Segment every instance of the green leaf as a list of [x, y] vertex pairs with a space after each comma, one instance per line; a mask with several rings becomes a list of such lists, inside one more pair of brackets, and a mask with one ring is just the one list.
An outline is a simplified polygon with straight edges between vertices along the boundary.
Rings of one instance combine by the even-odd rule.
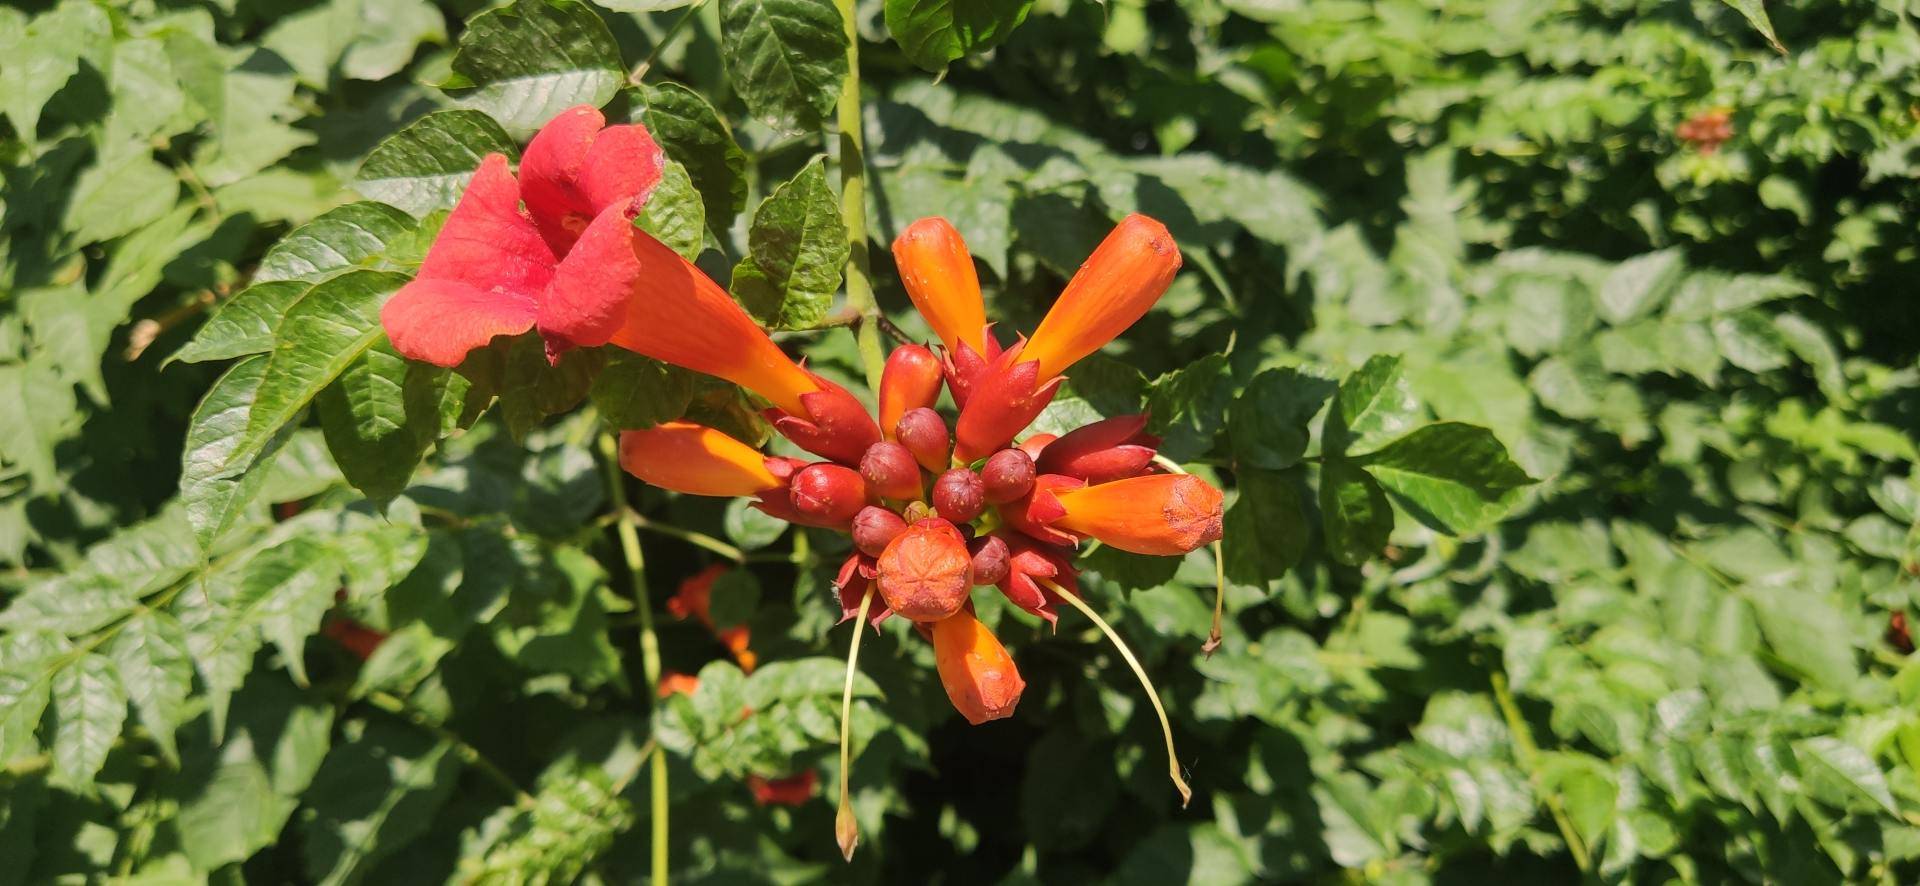
[[1296, 465], [1307, 449], [1311, 436], [1308, 423], [1334, 393], [1336, 383], [1289, 367], [1262, 371], [1249, 382], [1246, 389], [1235, 399], [1227, 417], [1228, 429], [1235, 459], [1242, 464], [1261, 469], [1280, 470]]
[[887, 0], [884, 13], [888, 30], [910, 60], [928, 71], [941, 74], [950, 62], [972, 52], [983, 52], [999, 44], [1023, 21], [1032, 5], [1032, 0]]
[[127, 713], [128, 697], [112, 660], [100, 654], [90, 653], [56, 672], [51, 683], [52, 702], [57, 724], [52, 740], [54, 773], [66, 784], [77, 786], [90, 785], [103, 764], [114, 741], [119, 737]]
[[238, 521], [267, 478], [267, 468], [285, 437], [277, 434], [256, 457], [236, 465], [232, 463], [232, 453], [240, 443], [268, 363], [266, 356], [253, 356], [234, 365], [218, 379], [196, 409], [190, 421], [182, 457], [180, 496], [187, 520], [201, 549], [208, 549]]
[[1505, 514], [1517, 498], [1517, 491], [1536, 482], [1511, 461], [1504, 446], [1486, 428], [1455, 422], [1443, 422], [1422, 427], [1355, 462], [1381, 483], [1417, 519], [1437, 531], [1455, 536], [1479, 532]]
[[474, 110], [446, 110], [427, 114], [380, 142], [361, 165], [351, 186], [372, 200], [387, 204], [419, 217], [437, 209], [452, 209], [475, 170], [488, 153], [501, 153], [511, 160], [519, 158], [517, 144], [493, 118]]
[[289, 306], [284, 318], [275, 331], [275, 348], [269, 357], [245, 430], [229, 455], [228, 467], [249, 463], [278, 431], [294, 419], [309, 402], [383, 335], [378, 311], [386, 299], [408, 280], [402, 275], [376, 271], [351, 271], [315, 285]]
[[1301, 479], [1297, 471], [1272, 471], [1248, 467], [1236, 472], [1236, 498], [1224, 515], [1222, 546], [1227, 577], [1234, 582], [1264, 587], [1268, 582], [1279, 579], [1304, 556], [1310, 538], [1301, 491]]
[[126, 622], [117, 634], [109, 651], [139, 720], [170, 762], [177, 766], [179, 759], [174, 734], [183, 721], [192, 687], [194, 669], [184, 630], [177, 620], [164, 611], [144, 611]]
[[267, 251], [253, 277], [255, 284], [284, 280], [293, 280], [316, 283], [339, 272], [357, 267], [369, 267], [394, 243], [408, 239], [417, 226], [416, 220], [402, 211], [382, 203], [362, 201], [335, 207], [295, 229]]
[[638, 90], [641, 106], [640, 119], [671, 158], [683, 165], [704, 204], [706, 224], [716, 231], [726, 230], [746, 204], [748, 157], [735, 141], [724, 120], [706, 100], [697, 93], [675, 82], [642, 85]]
[[722, 53], [729, 79], [751, 112], [772, 127], [790, 132], [818, 128], [837, 101], [847, 72], [848, 31], [833, 0], [720, 0]]
[[590, 7], [575, 0], [516, 0], [510, 5], [481, 13], [469, 20], [451, 64], [452, 76], [441, 85], [463, 105], [488, 114], [518, 138], [526, 138], [566, 108], [582, 104], [600, 107], [614, 97], [627, 76], [616, 44], [606, 25]]
[[663, 166], [661, 179], [636, 220], [639, 226], [689, 261], [697, 259], [702, 250], [706, 236], [704, 210], [699, 194], [695, 190], [685, 168], [678, 161], [668, 160]]
[[189, 342], [169, 357], [166, 362], [201, 362], [265, 353], [273, 348], [274, 332], [289, 306], [310, 288], [308, 283], [296, 279], [252, 285], [231, 298], [200, 328]]
[[[1337, 401], [1341, 412], [1341, 422], [1330, 426], [1342, 429], [1338, 440], [1329, 442], [1328, 447], [1349, 453], [1366, 452], [1405, 433], [1419, 417], [1419, 404], [1403, 371], [1400, 357], [1391, 355], [1380, 355], [1372, 358], [1340, 382]], [[1329, 438], [1336, 435], [1329, 430]]]
[[589, 395], [602, 419], [617, 429], [643, 429], [682, 417], [691, 403], [698, 379], [695, 375], [678, 367], [624, 350], [614, 350], [609, 356], [605, 366], [593, 380]]
[[314, 787], [302, 796], [303, 805], [314, 813], [301, 823], [307, 877], [325, 886], [361, 881], [373, 865], [426, 832], [458, 782], [458, 760], [448, 742], [390, 720], [376, 720], [362, 724], [358, 735], [330, 750], [314, 779]]
[[1723, 0], [1727, 5], [1741, 14], [1755, 30], [1759, 32], [1776, 51], [1784, 55], [1786, 50], [1779, 40], [1764, 6], [1763, 0]]
[[349, 483], [375, 502], [390, 500], [404, 489], [423, 456], [439, 437], [442, 426], [451, 422], [446, 414], [450, 406], [456, 418], [468, 384], [465, 378], [447, 369], [409, 362], [383, 342], [367, 350], [316, 397], [315, 406], [329, 450]]
[[823, 320], [841, 283], [842, 270], [849, 255], [846, 227], [840, 216], [838, 201], [827, 182], [824, 157], [815, 159], [792, 180], [779, 186], [755, 211], [748, 233], [750, 255], [735, 268], [732, 292], [763, 325], [775, 329], [807, 329]]
[[1393, 511], [1380, 484], [1356, 462], [1340, 457], [1327, 459], [1321, 470], [1319, 495], [1327, 552], [1337, 561], [1355, 566], [1376, 555], [1385, 547], [1393, 527]]
[[65, 224], [78, 244], [110, 240], [133, 231], [165, 215], [175, 205], [181, 186], [173, 171], [155, 161], [147, 145], [137, 143], [111, 147], [103, 151], [96, 164], [81, 174], [75, 185]]
[[1865, 751], [1836, 737], [1823, 735], [1802, 740], [1794, 745], [1795, 755], [1815, 797], [1836, 808], [1846, 810], [1864, 805], [1895, 815], [1899, 813], [1882, 770]]

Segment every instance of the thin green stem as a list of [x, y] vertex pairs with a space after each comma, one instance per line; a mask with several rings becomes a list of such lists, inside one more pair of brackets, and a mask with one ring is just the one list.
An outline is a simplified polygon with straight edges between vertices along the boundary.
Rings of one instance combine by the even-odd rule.
[[739, 563], [744, 563], [747, 559], [746, 553], [739, 548], [704, 533], [664, 523], [653, 521], [629, 509], [625, 518], [638, 528], [677, 539], [702, 548]]
[[839, 797], [835, 828], [836, 838], [846, 860], [850, 862], [858, 843], [858, 825], [850, 804], [850, 772], [851, 760], [850, 729], [854, 679], [857, 672], [857, 661], [861, 640], [864, 635], [871, 603], [876, 591], [870, 586], [862, 597], [855, 621], [844, 683], [840, 738]]
[[534, 798], [519, 787], [513, 779], [477, 749], [458, 735], [411, 706], [405, 700], [384, 691], [374, 691], [365, 696], [367, 702], [424, 730], [450, 745], [456, 757], [493, 782], [514, 799], [520, 809], [531, 809], [535, 803]]
[[1584, 873], [1590, 873], [1591, 862], [1586, 845], [1575, 830], [1570, 818], [1558, 796], [1547, 791], [1538, 764], [1538, 750], [1526, 721], [1519, 711], [1503, 670], [1495, 669], [1489, 677], [1496, 699], [1513, 739], [1517, 761], [1526, 772], [1533, 786], [1541, 795], [1579, 870]]
[[[601, 435], [600, 445], [611, 501], [620, 518], [615, 525], [622, 553], [632, 579], [633, 600], [638, 621], [639, 641], [645, 690], [649, 694], [659, 685], [661, 670], [658, 639], [654, 626], [650, 598], [646, 591], [645, 566], [637, 530], [637, 513], [629, 505], [618, 457], [618, 441], [612, 433]], [[652, 832], [651, 863], [652, 882], [658, 886], [666, 886], [669, 880], [668, 852], [669, 848], [668, 772], [664, 754], [655, 753], [651, 763], [651, 828]]]
[[864, 148], [858, 44], [859, 38], [856, 23], [856, 0], [836, 0], [848, 40], [847, 57], [848, 74], [843, 82], [837, 110], [840, 144], [841, 212], [846, 226], [850, 250], [845, 273], [848, 305], [859, 313], [862, 320], [854, 332], [871, 390], [877, 391], [885, 361], [878, 311], [871, 282], [865, 190]]
[[1037, 581], [1063, 599], [1091, 620], [1116, 648], [1141, 682], [1158, 717], [1167, 751], [1170, 777], [1181, 796], [1183, 808], [1191, 801], [1192, 790], [1183, 777], [1176, 752], [1170, 723], [1156, 689], [1143, 667], [1127, 645], [1103, 618], [1078, 596], [1054, 581], [1036, 576]]

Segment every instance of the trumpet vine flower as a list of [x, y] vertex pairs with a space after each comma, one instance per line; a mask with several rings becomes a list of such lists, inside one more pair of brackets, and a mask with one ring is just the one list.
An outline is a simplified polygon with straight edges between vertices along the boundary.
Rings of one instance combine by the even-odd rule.
[[[791, 359], [715, 280], [633, 223], [660, 177], [663, 154], [643, 126], [607, 126], [598, 111], [584, 107], [566, 111], [533, 138], [515, 174], [502, 154], [485, 158], [413, 280], [386, 303], [381, 317], [395, 349], [414, 359], [452, 367], [496, 337], [537, 331], [554, 361], [570, 348], [614, 346], [732, 382], [768, 401], [764, 416], [773, 429], [818, 461], [768, 454], [715, 428], [681, 420], [621, 433], [618, 463], [642, 482], [680, 494], [753, 498], [761, 511], [791, 522], [849, 533], [854, 546], [833, 581], [843, 619], [877, 626], [894, 615], [910, 621], [934, 646], [937, 677], [957, 711], [975, 726], [1013, 715], [1025, 685], [1011, 654], [973, 610], [972, 593], [991, 586], [1020, 609], [1052, 624], [1063, 601], [1093, 619], [1145, 682], [1130, 651], [1080, 596], [1073, 551], [1088, 540], [1138, 554], [1177, 557], [1221, 537], [1221, 491], [1159, 459], [1144, 416], [1109, 417], [1059, 437], [1026, 433], [1076, 363], [1125, 331], [1154, 305], [1181, 267], [1181, 255], [1165, 225], [1138, 213], [1122, 220], [1079, 269], [1031, 336], [1003, 346], [988, 322], [972, 258], [959, 232], [943, 218], [925, 218], [906, 227], [891, 248], [905, 289], [939, 341], [901, 345], [886, 362], [876, 396], [877, 418], [851, 393]], [[753, 665], [745, 628], [714, 628], [708, 601], [717, 572], [709, 570], [684, 585], [669, 609], [713, 628], [745, 668]], [[859, 835], [848, 805], [846, 721], [862, 630], [855, 629], [843, 702], [841, 786], [836, 835], [849, 858]], [[1162, 712], [1173, 782], [1188, 796]], [[943, 383], [957, 411], [939, 411]]]

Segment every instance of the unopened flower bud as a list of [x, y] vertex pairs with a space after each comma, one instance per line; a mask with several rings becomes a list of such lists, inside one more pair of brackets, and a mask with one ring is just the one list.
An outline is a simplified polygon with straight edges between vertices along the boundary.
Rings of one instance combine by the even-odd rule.
[[1022, 498], [1031, 490], [1037, 472], [1034, 461], [1027, 453], [1019, 449], [1007, 449], [996, 453], [987, 459], [980, 473], [983, 484], [986, 501], [995, 504], [1005, 504]]
[[846, 526], [867, 503], [867, 485], [858, 472], [840, 465], [829, 463], [815, 463], [793, 475], [789, 498], [796, 511], [825, 525]]
[[896, 426], [895, 438], [911, 452], [922, 467], [930, 471], [941, 471], [947, 467], [951, 446], [951, 439], [947, 425], [940, 415], [931, 408], [922, 407], [910, 410], [903, 414]]
[[954, 468], [943, 473], [935, 482], [931, 498], [934, 507], [940, 516], [955, 523], [966, 523], [979, 516], [985, 507], [984, 485], [980, 476], [967, 468]]
[[930, 519], [914, 523], [892, 540], [878, 559], [878, 584], [882, 596], [894, 612], [916, 622], [938, 621], [952, 615], [962, 607], [972, 584], [971, 557], [959, 532], [946, 520]]
[[870, 556], [879, 557], [892, 540], [907, 529], [906, 521], [898, 514], [877, 506], [866, 506], [855, 516], [852, 526], [852, 536], [855, 546]]
[[870, 446], [860, 461], [860, 474], [881, 498], [904, 500], [919, 499], [922, 490], [920, 466], [911, 452], [899, 443], [883, 441]]
[[1011, 551], [1005, 541], [997, 535], [988, 535], [974, 540], [969, 544], [974, 585], [996, 585], [1007, 578], [1010, 570]]
[[888, 439], [893, 439], [900, 417], [909, 410], [933, 406], [938, 398], [943, 377], [942, 362], [926, 347], [914, 343], [897, 347], [889, 357], [884, 368], [878, 394], [878, 408], [880, 424]]

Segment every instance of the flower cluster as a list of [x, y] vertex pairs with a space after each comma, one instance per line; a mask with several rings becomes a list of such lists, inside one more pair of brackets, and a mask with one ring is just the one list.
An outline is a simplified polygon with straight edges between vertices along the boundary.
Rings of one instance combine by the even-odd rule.
[[[1025, 686], [1012, 657], [972, 610], [971, 593], [987, 586], [1049, 623], [1065, 601], [1113, 633], [1079, 597], [1072, 551], [1087, 540], [1143, 555], [1181, 555], [1220, 538], [1223, 495], [1198, 477], [1161, 468], [1143, 416], [1107, 418], [1060, 436], [1024, 433], [1065, 381], [1064, 371], [1127, 329], [1159, 299], [1182, 263], [1166, 227], [1142, 214], [1127, 217], [1099, 244], [1031, 335], [1004, 346], [987, 320], [972, 259], [959, 233], [943, 218], [921, 219], [902, 232], [892, 249], [906, 291], [939, 339], [937, 345], [901, 344], [885, 362], [874, 416], [851, 393], [791, 360], [717, 283], [631, 222], [659, 177], [660, 153], [641, 126], [607, 126], [592, 108], [575, 108], [541, 130], [525, 152], [517, 184], [500, 156], [488, 156], [427, 256], [419, 276], [388, 303], [382, 315], [394, 347], [407, 356], [451, 366], [495, 335], [538, 329], [553, 357], [570, 347], [612, 345], [736, 383], [768, 401], [764, 416], [776, 431], [813, 459], [766, 454], [716, 429], [680, 420], [621, 434], [620, 465], [650, 485], [684, 494], [748, 497], [764, 512], [797, 524], [848, 533], [853, 547], [834, 582], [843, 620], [908, 619], [934, 646], [939, 679], [956, 709], [974, 725], [1011, 715]], [[855, 839], [842, 766], [841, 843], [849, 854]], [[951, 421], [938, 410], [943, 388], [955, 406]], [[1185, 795], [1168, 732], [1170, 773]]]

